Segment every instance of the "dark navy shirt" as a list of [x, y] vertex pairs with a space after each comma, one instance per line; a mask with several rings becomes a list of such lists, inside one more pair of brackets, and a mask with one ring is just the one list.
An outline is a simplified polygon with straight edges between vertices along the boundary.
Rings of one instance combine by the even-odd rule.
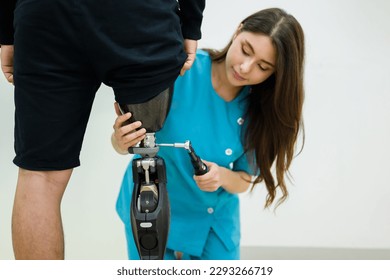
[[[182, 29], [183, 37], [187, 39], [193, 39], [198, 40], [201, 36], [201, 32], [200, 28], [202, 20], [202, 16], [205, 5], [205, 0], [178, 0], [180, 8], [179, 14], [181, 19], [182, 25]], [[14, 16], [13, 13], [17, 0], [2, 0], [0, 7], [0, 45], [13, 45], [13, 20]], [[145, 10], [145, 17], [148, 17], [148, 10], [147, 5], [148, 1], [141, 1], [137, 0], [137, 5], [145, 5], [144, 12]], [[165, 1], [161, 1], [161, 10], [165, 7], [169, 8], [169, 5], [166, 5]], [[99, 6], [95, 1], [90, 1], [91, 5], [95, 8]], [[139, 26], [136, 21], [133, 24]], [[160, 31], [156, 30], [156, 34]]]

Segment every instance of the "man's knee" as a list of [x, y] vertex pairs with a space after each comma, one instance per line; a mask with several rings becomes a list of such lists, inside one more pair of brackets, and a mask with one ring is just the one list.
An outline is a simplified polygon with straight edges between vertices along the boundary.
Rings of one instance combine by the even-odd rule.
[[57, 171], [38, 171], [28, 170], [20, 168], [19, 171], [18, 181], [17, 188], [17, 193], [20, 192], [24, 193], [28, 192], [37, 194], [53, 195], [57, 198], [61, 198], [69, 181], [70, 177], [72, 173], [72, 169]]

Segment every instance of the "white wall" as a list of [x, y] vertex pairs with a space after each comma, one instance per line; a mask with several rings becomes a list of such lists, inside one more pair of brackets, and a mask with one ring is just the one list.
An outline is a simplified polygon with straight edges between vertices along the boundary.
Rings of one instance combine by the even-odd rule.
[[[306, 133], [305, 149], [295, 160], [291, 169], [294, 180], [290, 187], [290, 198], [275, 212], [262, 209], [266, 190], [260, 184], [252, 194], [242, 194], [242, 246], [301, 246], [305, 247], [390, 248], [390, 190], [387, 175], [389, 167], [390, 119], [390, 60], [388, 52], [390, 48], [390, 2], [383, 0], [366, 1], [358, 0], [299, 1], [209, 0], [206, 8], [200, 47], [210, 47], [221, 48], [226, 44], [240, 20], [256, 10], [276, 6], [286, 9], [300, 21], [305, 31], [307, 48], [306, 65], [306, 98], [304, 114]], [[104, 86], [98, 91], [82, 152], [82, 166], [76, 169], [66, 192], [62, 205], [66, 245], [66, 258], [71, 259], [126, 259], [125, 241], [122, 226], [114, 210], [116, 198], [121, 178], [129, 157], [116, 155], [111, 148], [109, 139], [115, 114], [113, 108], [113, 95], [110, 89]], [[0, 259], [13, 259], [10, 229], [12, 206], [17, 169], [11, 162], [13, 157], [13, 99], [12, 88], [2, 77], [0, 86]]]

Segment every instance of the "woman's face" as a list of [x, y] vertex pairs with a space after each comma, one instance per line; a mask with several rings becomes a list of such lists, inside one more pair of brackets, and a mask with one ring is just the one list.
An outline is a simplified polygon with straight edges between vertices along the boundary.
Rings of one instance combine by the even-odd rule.
[[227, 78], [230, 83], [234, 86], [252, 85], [261, 83], [274, 73], [275, 69], [276, 55], [276, 51], [269, 36], [245, 31], [241, 32], [240, 31], [234, 36], [232, 44], [228, 50], [225, 63]]

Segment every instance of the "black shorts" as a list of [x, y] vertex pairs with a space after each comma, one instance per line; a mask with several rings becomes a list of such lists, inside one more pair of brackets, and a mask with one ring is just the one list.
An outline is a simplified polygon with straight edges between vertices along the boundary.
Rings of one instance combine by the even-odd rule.
[[15, 94], [15, 148], [16, 156], [13, 162], [20, 167], [31, 170], [63, 170], [79, 166], [79, 154], [95, 94], [102, 83], [112, 87], [115, 95], [115, 100], [123, 104], [141, 103], [152, 98], [173, 84], [186, 58], [184, 51], [176, 0], [137, 0], [117, 1], [95, 0], [18, 0], [15, 11], [14, 70]]

